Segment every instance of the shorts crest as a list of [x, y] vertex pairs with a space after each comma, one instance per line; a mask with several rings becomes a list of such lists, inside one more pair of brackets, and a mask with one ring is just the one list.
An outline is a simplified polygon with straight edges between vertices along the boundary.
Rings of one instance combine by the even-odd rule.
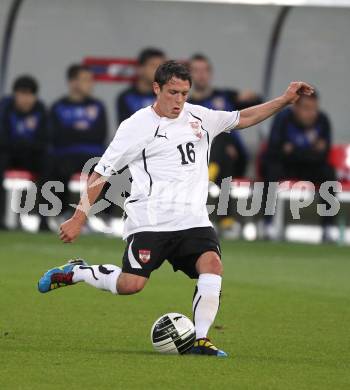
[[144, 249], [140, 249], [139, 252], [139, 260], [143, 263], [148, 263], [150, 261], [151, 257], [151, 251], [149, 250]]

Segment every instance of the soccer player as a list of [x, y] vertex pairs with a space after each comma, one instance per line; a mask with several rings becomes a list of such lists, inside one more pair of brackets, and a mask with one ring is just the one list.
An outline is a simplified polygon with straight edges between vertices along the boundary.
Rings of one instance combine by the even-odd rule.
[[203, 355], [226, 356], [225, 352], [215, 347], [207, 338], [208, 332], [218, 312], [223, 269], [219, 242], [207, 214], [206, 203], [208, 188], [208, 162], [211, 144], [214, 137], [222, 132], [254, 126], [300, 98], [300, 94], [313, 94], [313, 88], [304, 82], [292, 82], [282, 96], [261, 105], [234, 112], [217, 111], [186, 103], [191, 85], [191, 76], [185, 65], [172, 61], [168, 61], [157, 68], [153, 85], [156, 96], [156, 103], [137, 112], [121, 124], [113, 140], [95, 168], [88, 181], [87, 190], [73, 216], [61, 225], [60, 238], [66, 243], [73, 242], [79, 235], [92, 205], [100, 193], [108, 177], [128, 164], [133, 178], [131, 194], [125, 203], [126, 219], [124, 229], [124, 237], [127, 241], [122, 268], [110, 264], [89, 266], [82, 260], [73, 260], [65, 265], [47, 271], [38, 282], [39, 292], [48, 292], [56, 288], [84, 282], [113, 294], [135, 294], [143, 289], [153, 271], [160, 267], [166, 259], [171, 263], [175, 271], [180, 270], [191, 278], [198, 279], [193, 300], [193, 314], [197, 339], [189, 352]]

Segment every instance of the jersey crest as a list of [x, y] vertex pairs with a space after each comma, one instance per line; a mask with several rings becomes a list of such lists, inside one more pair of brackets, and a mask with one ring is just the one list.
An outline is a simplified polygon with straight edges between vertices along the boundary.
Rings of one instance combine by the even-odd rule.
[[203, 135], [201, 131], [200, 124], [198, 121], [192, 121], [191, 123], [190, 121], [191, 128], [192, 126], [193, 131], [196, 136], [197, 137], [201, 139]]

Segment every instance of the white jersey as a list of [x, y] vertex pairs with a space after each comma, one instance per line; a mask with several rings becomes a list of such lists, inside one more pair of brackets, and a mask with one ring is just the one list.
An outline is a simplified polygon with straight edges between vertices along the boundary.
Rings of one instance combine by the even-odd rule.
[[235, 128], [239, 122], [239, 111], [230, 112], [210, 110], [201, 106], [185, 103], [183, 110], [175, 120], [164, 117], [159, 117], [151, 106], [141, 109], [129, 118], [122, 122], [114, 138], [97, 165], [94, 170], [104, 176], [109, 176], [128, 165], [133, 179], [130, 197], [125, 201], [124, 208], [127, 217], [124, 226], [124, 238], [134, 233], [142, 231], [175, 231], [198, 227], [212, 226], [208, 216], [206, 205], [208, 192], [208, 166], [211, 144], [215, 136], [222, 132], [229, 131]]

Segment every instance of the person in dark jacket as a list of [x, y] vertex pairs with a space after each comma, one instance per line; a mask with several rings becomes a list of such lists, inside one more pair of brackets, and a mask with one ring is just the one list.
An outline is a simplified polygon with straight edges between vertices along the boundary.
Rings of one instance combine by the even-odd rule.
[[[310, 96], [302, 96], [294, 106], [286, 109], [277, 115], [272, 125], [268, 143], [267, 151], [263, 163], [263, 174], [265, 182], [276, 182], [282, 180], [298, 180], [311, 181], [317, 186], [326, 181], [336, 181], [336, 176], [335, 171], [330, 165], [327, 160], [332, 141], [332, 137], [330, 121], [325, 113], [320, 111], [318, 94], [316, 93]], [[333, 221], [333, 217], [322, 217], [323, 237], [325, 241], [329, 241], [329, 227]], [[266, 216], [265, 221], [268, 225], [271, 220], [271, 217]]]
[[155, 99], [153, 88], [154, 75], [156, 70], [166, 59], [164, 52], [155, 48], [147, 48], [142, 50], [138, 57], [137, 74], [137, 79], [135, 83], [119, 95], [116, 100], [116, 112], [119, 123], [128, 118], [138, 110], [152, 104]]
[[233, 106], [237, 111], [254, 105], [260, 104], [262, 100], [260, 96], [251, 90], [247, 90], [239, 91], [233, 88], [216, 88], [212, 86], [213, 74], [213, 66], [209, 58], [203, 54], [197, 53], [192, 56], [189, 61], [189, 65], [193, 82], [190, 98], [189, 102], [217, 110], [222, 110], [231, 111]]
[[46, 109], [44, 105], [38, 98], [39, 86], [36, 80], [30, 75], [23, 75], [15, 79], [12, 90], [12, 95], [4, 97], [0, 102], [0, 178], [1, 182], [0, 195], [0, 203], [1, 215], [3, 218], [4, 210], [4, 190], [2, 186], [4, 172], [8, 169], [24, 170], [29, 171], [37, 175], [39, 182], [42, 177], [42, 171], [45, 164], [44, 160], [46, 153], [48, 139]]
[[[217, 110], [232, 111], [238, 109], [243, 109], [253, 105], [261, 103], [261, 99], [253, 92], [249, 91], [244, 91], [240, 92], [234, 89], [222, 89], [214, 88], [212, 84], [213, 74], [213, 67], [209, 58], [202, 54], [195, 54], [190, 58], [189, 63], [193, 82], [189, 103], [200, 105], [210, 109]], [[209, 169], [209, 179], [220, 187], [223, 179], [228, 177], [237, 178], [244, 176], [248, 165], [249, 157], [247, 149], [238, 131], [233, 131], [230, 133], [222, 133], [214, 139], [211, 149]], [[227, 231], [233, 227], [234, 221], [231, 216], [217, 218], [220, 230]]]
[[[83, 65], [77, 64], [73, 64], [67, 70], [66, 76], [69, 90], [68, 95], [61, 98], [54, 103], [50, 111], [49, 121], [50, 123], [50, 137], [52, 164], [49, 169], [48, 177], [52, 180], [58, 180], [64, 183], [65, 188], [71, 176], [76, 173], [80, 173], [86, 163], [90, 158], [99, 157], [104, 153], [107, 137], [107, 120], [105, 107], [102, 101], [92, 96], [93, 88], [93, 75], [89, 68]], [[68, 206], [67, 192], [66, 187], [64, 194], [57, 194], [62, 199], [64, 212]]]
[[[193, 83], [189, 103], [201, 105], [210, 109], [230, 111], [243, 109], [253, 105], [261, 103], [260, 97], [252, 91], [244, 91], [240, 92], [234, 89], [220, 89], [212, 87], [213, 71], [213, 67], [209, 59], [204, 54], [195, 54], [190, 58], [189, 62]], [[222, 179], [230, 176], [235, 177], [240, 177], [244, 176], [248, 162], [248, 152], [241, 137], [237, 131], [233, 131], [229, 134], [223, 133], [218, 136], [214, 141], [211, 150], [210, 165], [209, 169], [210, 175], [210, 179], [220, 185]]]

